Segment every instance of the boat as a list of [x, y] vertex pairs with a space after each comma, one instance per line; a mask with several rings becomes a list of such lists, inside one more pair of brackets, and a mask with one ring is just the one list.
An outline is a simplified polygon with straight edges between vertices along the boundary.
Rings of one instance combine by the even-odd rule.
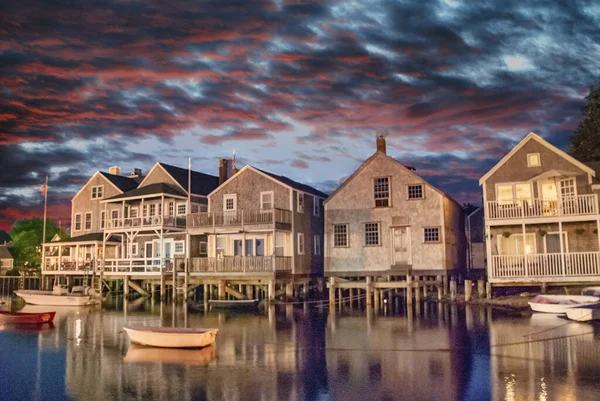
[[9, 323], [14, 324], [39, 324], [48, 323], [52, 322], [55, 316], [56, 312], [32, 313], [11, 312], [5, 311], [0, 311], [0, 324], [5, 324]]
[[90, 295], [88, 290], [87, 292], [85, 287], [73, 287], [74, 291], [69, 292], [66, 286], [54, 286], [52, 291], [32, 290], [18, 290], [14, 291], [15, 295], [24, 299], [25, 303], [36, 305], [59, 306], [87, 306], [96, 304], [98, 301], [95, 295]]
[[581, 295], [588, 296], [593, 296], [600, 297], [600, 286], [594, 286], [590, 287], [586, 287], [582, 289]]
[[208, 302], [212, 310], [213, 309], [257, 309], [259, 304], [259, 299], [252, 299], [250, 300], [209, 300]]
[[132, 326], [130, 327], [123, 327], [132, 343], [154, 347], [169, 348], [201, 348], [213, 344], [219, 329], [213, 328], [206, 329], [202, 328], [173, 328], [145, 326]]
[[591, 304], [589, 305], [585, 305], [568, 309], [566, 312], [567, 318], [571, 320], [585, 322], [585, 321], [598, 320], [600, 319], [600, 304]]
[[585, 305], [595, 304], [600, 302], [600, 297], [593, 296], [561, 295], [538, 295], [529, 301], [529, 305], [534, 312], [561, 314], [565, 314], [568, 309], [579, 307]]
[[176, 364], [199, 365], [205, 365], [216, 359], [216, 351], [214, 346], [210, 345], [200, 349], [170, 349], [167, 353], [163, 348], [149, 347], [132, 344], [128, 349], [124, 359], [125, 362], [144, 362], [157, 363]]

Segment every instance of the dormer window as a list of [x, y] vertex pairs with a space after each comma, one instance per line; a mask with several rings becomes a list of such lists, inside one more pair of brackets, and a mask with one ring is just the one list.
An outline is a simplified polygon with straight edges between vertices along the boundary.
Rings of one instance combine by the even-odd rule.
[[527, 163], [528, 167], [537, 167], [541, 166], [541, 162], [540, 155], [539, 153], [528, 153], [527, 156]]

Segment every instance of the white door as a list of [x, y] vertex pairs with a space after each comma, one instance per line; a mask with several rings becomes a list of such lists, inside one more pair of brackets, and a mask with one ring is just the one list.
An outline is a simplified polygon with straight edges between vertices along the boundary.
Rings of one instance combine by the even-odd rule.
[[402, 264], [411, 264], [411, 258], [410, 235], [410, 227], [397, 227], [393, 229], [393, 261], [395, 265]]
[[172, 265], [173, 261], [171, 259], [173, 256], [173, 249], [174, 245], [172, 240], [167, 241], [163, 239], [163, 254], [164, 266], [169, 269], [173, 266]]

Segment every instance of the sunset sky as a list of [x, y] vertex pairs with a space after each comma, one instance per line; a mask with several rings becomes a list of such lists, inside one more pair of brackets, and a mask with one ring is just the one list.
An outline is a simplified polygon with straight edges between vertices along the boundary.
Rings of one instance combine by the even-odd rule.
[[157, 160], [185, 167], [190, 156], [194, 170], [217, 175], [217, 159], [237, 152], [238, 168], [247, 163], [310, 184], [327, 192], [333, 190], [375, 150], [375, 131], [388, 131], [388, 153], [404, 164], [416, 166], [416, 172], [461, 202], [482, 202], [477, 180], [530, 130], [564, 149], [580, 118], [580, 109], [591, 85], [600, 83], [600, 3], [596, 1], [461, 1], [457, 0], [413, 1], [170, 1], [134, 0], [112, 1], [4, 0], [0, 2], [0, 229], [9, 229], [15, 219], [42, 216], [43, 199], [39, 189], [47, 174], [50, 178], [48, 217], [66, 226], [70, 217], [70, 199], [95, 171], [118, 165], [127, 174], [136, 166], [147, 172]]

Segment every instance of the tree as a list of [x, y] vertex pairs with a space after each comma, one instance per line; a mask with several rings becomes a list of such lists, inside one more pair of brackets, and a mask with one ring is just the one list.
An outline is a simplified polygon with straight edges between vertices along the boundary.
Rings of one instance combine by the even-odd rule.
[[600, 161], [600, 86], [596, 86], [591, 88], [590, 92], [586, 98], [586, 102], [582, 109], [582, 119], [575, 133], [570, 140], [569, 151], [572, 156], [581, 161]]
[[[9, 234], [12, 239], [12, 243], [11, 252], [14, 258], [16, 268], [24, 266], [38, 268], [41, 264], [41, 249], [43, 225], [43, 218], [33, 218], [29, 220], [19, 220], [13, 226]], [[68, 236], [65, 232], [57, 227], [51, 220], [47, 219], [46, 230], [46, 242], [50, 241], [54, 235], [58, 233], [61, 238], [67, 238]]]

